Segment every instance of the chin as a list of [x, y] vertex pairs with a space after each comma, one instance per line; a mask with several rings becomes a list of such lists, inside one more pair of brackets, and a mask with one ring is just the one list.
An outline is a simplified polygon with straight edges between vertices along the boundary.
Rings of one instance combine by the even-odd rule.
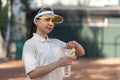
[[47, 33], [49, 33], [53, 30], [48, 30]]
[[47, 31], [46, 34], [48, 34], [52, 31]]

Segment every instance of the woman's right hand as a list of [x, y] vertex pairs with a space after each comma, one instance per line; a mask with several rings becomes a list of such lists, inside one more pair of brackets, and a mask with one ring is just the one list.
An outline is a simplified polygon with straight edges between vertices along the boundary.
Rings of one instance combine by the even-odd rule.
[[58, 61], [59, 67], [64, 67], [65, 66], [73, 64], [72, 63], [72, 58], [68, 56], [63, 56], [65, 57], [61, 57]]

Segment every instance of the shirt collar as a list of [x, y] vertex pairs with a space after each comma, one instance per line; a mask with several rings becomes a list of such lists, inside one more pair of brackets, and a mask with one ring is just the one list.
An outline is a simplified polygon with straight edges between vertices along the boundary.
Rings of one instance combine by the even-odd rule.
[[33, 38], [39, 40], [41, 42], [49, 42], [50, 40], [47, 35], [47, 39], [44, 38], [38, 34], [37, 33], [33, 33]]

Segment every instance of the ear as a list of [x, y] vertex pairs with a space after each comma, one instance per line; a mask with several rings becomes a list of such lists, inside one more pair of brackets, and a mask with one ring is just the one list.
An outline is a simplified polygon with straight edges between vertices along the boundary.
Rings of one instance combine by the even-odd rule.
[[37, 19], [34, 21], [35, 25], [39, 24], [38, 23], [38, 20]]

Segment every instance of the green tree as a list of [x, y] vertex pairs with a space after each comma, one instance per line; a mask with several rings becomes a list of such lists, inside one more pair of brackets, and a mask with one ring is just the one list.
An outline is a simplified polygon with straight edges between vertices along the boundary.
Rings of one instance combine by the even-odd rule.
[[24, 11], [30, 10], [29, 4], [29, 0], [20, 0], [20, 1], [24, 7]]
[[[5, 51], [6, 51], [6, 47], [4, 41], [5, 40], [5, 34], [6, 34], [7, 22], [8, 22], [8, 5], [2, 6], [2, 1], [0, 0], [0, 34], [2, 34], [2, 35], [0, 35], [0, 39], [2, 39], [0, 40], [1, 42], [0, 42], [0, 45], [2, 49], [2, 51], [4, 50], [4, 53], [2, 52], [2, 55], [1, 55], [2, 56], [2, 55], [5, 55], [6, 52]], [[3, 35], [4, 34], [4, 35]], [[3, 39], [4, 39], [4, 40]], [[2, 40], [2, 41], [1, 40]]]
[[[7, 56], [9, 59], [9, 50], [10, 48], [9, 49], [10, 45], [9, 46], [10, 42], [11, 30], [13, 20], [12, 19], [12, 7], [11, 7], [13, 3], [14, 0], [7, 0], [7, 4], [4, 6], [2, 6], [2, 1], [0, 0], [0, 24], [1, 22], [0, 27], [0, 33], [2, 33], [2, 37], [3, 37], [5, 42], [4, 45], [7, 51]], [[10, 14], [9, 16], [7, 15]]]
[[[6, 24], [8, 20], [8, 5], [5, 5], [3, 8], [1, 0], [0, 1], [0, 32], [2, 33], [6, 32], [6, 28], [7, 24]], [[3, 37], [5, 37], [4, 35]]]

